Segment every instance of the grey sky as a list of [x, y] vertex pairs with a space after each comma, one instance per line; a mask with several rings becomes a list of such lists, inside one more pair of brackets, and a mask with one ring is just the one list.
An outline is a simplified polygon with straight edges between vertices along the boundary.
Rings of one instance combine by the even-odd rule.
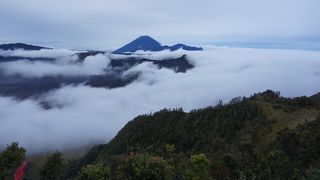
[[186, 43], [199, 44], [208, 44], [218, 41], [271, 41], [280, 42], [305, 41], [318, 43], [320, 39], [320, 10], [320, 0], [187, 0], [181, 1], [173, 0], [75, 0], [0, 0], [0, 39], [1, 43], [18, 41], [59, 47], [89, 49], [113, 49], [141, 35], [150, 35], [162, 42], [170, 44], [178, 41]]

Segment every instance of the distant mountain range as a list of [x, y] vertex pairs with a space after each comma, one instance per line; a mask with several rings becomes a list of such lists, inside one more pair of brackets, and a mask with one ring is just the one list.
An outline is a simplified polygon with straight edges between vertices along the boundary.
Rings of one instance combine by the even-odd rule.
[[[55, 89], [57, 89], [65, 85], [71, 85], [84, 84], [88, 86], [95, 87], [115, 88], [119, 87], [123, 87], [131, 83], [135, 80], [140, 76], [140, 72], [136, 72], [127, 74], [123, 74], [130, 68], [142, 63], [147, 62], [152, 63], [158, 67], [159, 69], [164, 68], [170, 69], [177, 73], [184, 73], [195, 67], [187, 59], [186, 54], [178, 58], [173, 58], [161, 60], [155, 60], [143, 58], [137, 58], [133, 57], [121, 59], [111, 59], [109, 66], [109, 70], [104, 73], [100, 75], [74, 76], [65, 76], [61, 75], [51, 76], [47, 76], [39, 78], [35, 78], [25, 77], [18, 75], [14, 75], [12, 76], [2, 73], [0, 68], [0, 96], [9, 96], [14, 97], [18, 99], [24, 99], [32, 97], [35, 98], [39, 97], [43, 94]], [[79, 61], [75, 63], [83, 63]], [[1, 65], [1, 58], [0, 60], [0, 67]], [[45, 107], [49, 107], [48, 105]]]
[[[11, 51], [20, 49], [21, 50], [32, 51], [36, 51], [44, 49], [53, 49], [51, 48], [44, 47], [31, 45], [30, 44], [18, 43], [9, 43], [7, 44], [0, 44], [0, 50], [7, 51]], [[0, 54], [0, 62], [7, 62], [21, 60], [21, 59], [33, 61], [52, 61], [55, 59], [53, 58], [33, 57], [29, 57], [13, 56], [5, 56], [2, 54]]]
[[[141, 36], [124, 46], [112, 52], [112, 53], [119, 54], [129, 54], [134, 53], [138, 51], [155, 51], [153, 52], [165, 50], [175, 51], [180, 49], [188, 51], [201, 51], [204, 49], [200, 47], [194, 47], [183, 44], [180, 43], [172, 46], [164, 45], [163, 45], [154, 39], [149, 36]], [[9, 43], [7, 44], [1, 44], [0, 46], [0, 50], [17, 50], [15, 49], [31, 50], [52, 49], [47, 47], [37, 46], [21, 43]], [[92, 53], [97, 54], [104, 53], [106, 52], [100, 51], [88, 51], [88, 53], [83, 55], [89, 55]]]
[[[157, 60], [139, 57], [125, 56], [114, 59], [110, 56], [110, 63], [107, 71], [100, 75], [74, 76], [64, 76], [62, 75], [48, 76], [37, 78], [24, 77], [20, 75], [7, 75], [0, 70], [0, 96], [10, 96], [18, 99], [37, 98], [43, 94], [55, 89], [57, 89], [64, 85], [77, 84], [84, 84], [93, 87], [102, 87], [113, 88], [126, 86], [136, 80], [140, 76], [139, 72], [124, 75], [123, 73], [132, 67], [142, 63], [147, 62], [154, 64], [159, 68], [165, 68], [170, 69], [177, 73], [184, 73], [195, 67], [193, 64], [189, 62], [186, 55], [181, 55], [180, 57], [164, 58], [166, 59]], [[0, 68], [2, 63], [11, 62], [22, 60], [25, 61], [37, 61], [54, 63], [59, 59], [55, 58], [32, 57], [16, 56], [8, 56], [0, 54]], [[6, 44], [0, 45], [0, 50], [4, 51], [21, 49], [27, 51], [37, 51], [43, 49], [53, 49], [50, 48], [19, 43], [12, 43], [10, 44]], [[104, 51], [98, 51], [92, 50], [90, 51], [76, 52], [69, 58], [77, 58], [78, 60], [72, 62], [81, 64], [89, 56], [93, 56], [107, 53]], [[49, 108], [49, 104], [44, 103], [44, 107]]]
[[140, 36], [140, 37], [134, 40], [128, 44], [114, 51], [113, 52], [113, 53], [118, 54], [122, 54], [133, 53], [139, 51], [159, 51], [166, 50], [175, 51], [179, 49], [182, 49], [188, 51], [200, 51], [204, 50], [200, 47], [193, 47], [182, 44], [177, 44], [172, 46], [162, 45], [159, 42], [148, 36]]
[[1, 50], [14, 50], [18, 49], [29, 50], [35, 50], [48, 49], [52, 49], [50, 48], [44, 47], [31, 45], [22, 43], [11, 43], [7, 44], [1, 44], [0, 47]]
[[[186, 55], [181, 55], [180, 57], [164, 58], [166, 59], [157, 60], [139, 57], [125, 56], [118, 58], [110, 58], [109, 70], [100, 75], [78, 76], [75, 77], [71, 76], [65, 76], [61, 75], [57, 76], [48, 76], [37, 78], [24, 77], [20, 75], [7, 75], [0, 70], [0, 96], [9, 96], [21, 99], [29, 98], [31, 97], [36, 98], [51, 90], [60, 88], [62, 85], [75, 84], [84, 84], [93, 87], [102, 87], [113, 88], [126, 86], [138, 78], [140, 74], [139, 72], [124, 76], [123, 73], [132, 67], [142, 63], [147, 62], [154, 64], [159, 68], [165, 68], [170, 69], [177, 73], [184, 73], [195, 67], [193, 64], [189, 62]], [[182, 49], [189, 51], [202, 50], [202, 48], [191, 47], [182, 44], [178, 44], [173, 46], [163, 46], [158, 42], [150, 37], [146, 36], [142, 36], [120, 49], [115, 51], [116, 54], [130, 54], [139, 50], [148, 51], [159, 51], [167, 49], [171, 51]], [[55, 63], [56, 58], [33, 57], [15, 56], [17, 55], [9, 56], [0, 54], [0, 63], [12, 62], [21, 60], [28, 61], [38, 61]], [[0, 44], [0, 50], [7, 51], [19, 49], [27, 51], [36, 51], [44, 49], [52, 49], [54, 48], [43, 47], [20, 43]], [[70, 58], [76, 57], [78, 60], [72, 63], [82, 63], [89, 56], [94, 56], [100, 54], [106, 54], [106, 51], [99, 51], [92, 50], [88, 51], [76, 52]], [[51, 106], [45, 103], [45, 107], [49, 107]]]

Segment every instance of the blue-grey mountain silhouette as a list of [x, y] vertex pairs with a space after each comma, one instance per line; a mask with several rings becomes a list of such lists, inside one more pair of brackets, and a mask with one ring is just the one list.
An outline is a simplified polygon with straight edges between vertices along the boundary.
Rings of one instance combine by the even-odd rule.
[[140, 36], [140, 37], [134, 40], [128, 44], [114, 51], [113, 53], [118, 54], [128, 54], [133, 53], [139, 51], [159, 51], [166, 50], [175, 51], [179, 49], [182, 49], [188, 51], [200, 51], [204, 50], [200, 47], [193, 47], [182, 44], [178, 44], [171, 46], [163, 45], [154, 39], [148, 36]]

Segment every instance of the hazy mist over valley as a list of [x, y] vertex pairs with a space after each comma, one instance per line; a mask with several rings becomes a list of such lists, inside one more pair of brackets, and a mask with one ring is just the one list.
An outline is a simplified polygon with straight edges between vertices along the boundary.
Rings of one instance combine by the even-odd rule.
[[[259, 49], [217, 47], [209, 47], [203, 51], [195, 52], [189, 52], [181, 50], [174, 52], [146, 52], [146, 55], [137, 55], [138, 57], [143, 56], [153, 59], [161, 59], [161, 57], [178, 57], [186, 54], [188, 59], [195, 67], [184, 73], [175, 73], [174, 70], [164, 68], [158, 69], [156, 65], [147, 62], [134, 66], [123, 72], [121, 76], [138, 72], [139, 77], [126, 86], [114, 88], [92, 87], [83, 83], [78, 84], [74, 83], [62, 85], [58, 88], [48, 90], [39, 97], [31, 97], [21, 100], [5, 96], [1, 97], [1, 113], [3, 122], [0, 128], [1, 140], [2, 145], [8, 144], [13, 141], [17, 141], [30, 150], [40, 151], [47, 149], [61, 149], [96, 141], [103, 142], [113, 137], [120, 128], [137, 115], [153, 112], [166, 108], [182, 108], [187, 111], [216, 104], [220, 100], [227, 101], [236, 96], [246, 96], [269, 89], [277, 90], [287, 97], [317, 94], [320, 87], [316, 82], [320, 82], [320, 52], [312, 51], [288, 50]], [[60, 57], [54, 62], [48, 62], [23, 60], [1, 63], [0, 69], [5, 76], [21, 76], [29, 80], [47, 77], [67, 77], [97, 75], [101, 75], [107, 72], [112, 72], [108, 66], [110, 62], [110, 54], [87, 56], [81, 64], [73, 63], [75, 57], [69, 56]], [[42, 107], [43, 100], [53, 106], [48, 109]], [[51, 57], [50, 53], [46, 56], [40, 52], [42, 57]], [[15, 129], [15, 133], [11, 133], [13, 128]]]

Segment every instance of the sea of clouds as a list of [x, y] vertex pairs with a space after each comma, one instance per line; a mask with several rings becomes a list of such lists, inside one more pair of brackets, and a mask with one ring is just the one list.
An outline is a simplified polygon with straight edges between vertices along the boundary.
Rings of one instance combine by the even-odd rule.
[[17, 49], [15, 50], [0, 50], [0, 55], [6, 57], [14, 56], [17, 57], [37, 58], [60, 58], [73, 55], [74, 54], [81, 51], [77, 51], [65, 49], [49, 49], [31, 50]]
[[[196, 67], [185, 73], [178, 73], [164, 68], [160, 69], [149, 63], [144, 63], [131, 68], [125, 73], [142, 72], [139, 78], [127, 86], [113, 89], [97, 88], [82, 85], [74, 86], [66, 86], [43, 95], [40, 99], [17, 100], [10, 97], [0, 97], [0, 145], [4, 146], [14, 141], [18, 142], [30, 152], [37, 152], [47, 150], [61, 150], [78, 146], [93, 142], [107, 142], [129, 121], [139, 114], [154, 112], [164, 108], [177, 108], [182, 107], [185, 111], [217, 104], [220, 99], [226, 101], [237, 96], [246, 96], [269, 89], [281, 91], [281, 95], [289, 97], [316, 94], [320, 89], [320, 52], [312, 51], [265, 49], [236, 48], [220, 47], [207, 47], [205, 51], [199, 52], [187, 52], [179, 51], [174, 53], [170, 52], [147, 53], [144, 57], [153, 57], [157, 59], [161, 57], [177, 56], [186, 53], [188, 58]], [[9, 74], [17, 74], [29, 77], [39, 77], [47, 75], [57, 75], [97, 74], [102, 73], [102, 69], [110, 62], [109, 55], [98, 55], [86, 58], [84, 65], [77, 65], [60, 62], [56, 63], [32, 62], [17, 61], [10, 64], [0, 64], [0, 69]], [[50, 109], [43, 109], [39, 103], [44, 100], [56, 106]]]
[[43, 61], [37, 61], [21, 60], [2, 63], [0, 69], [4, 75], [11, 76], [15, 75], [19, 75], [28, 78], [40, 78], [46, 76], [70, 76], [93, 75], [99, 75], [104, 73], [110, 61], [109, 58], [103, 55], [99, 54], [99, 55], [87, 57], [82, 63], [75, 63], [75, 57], [63, 57], [51, 62]]

